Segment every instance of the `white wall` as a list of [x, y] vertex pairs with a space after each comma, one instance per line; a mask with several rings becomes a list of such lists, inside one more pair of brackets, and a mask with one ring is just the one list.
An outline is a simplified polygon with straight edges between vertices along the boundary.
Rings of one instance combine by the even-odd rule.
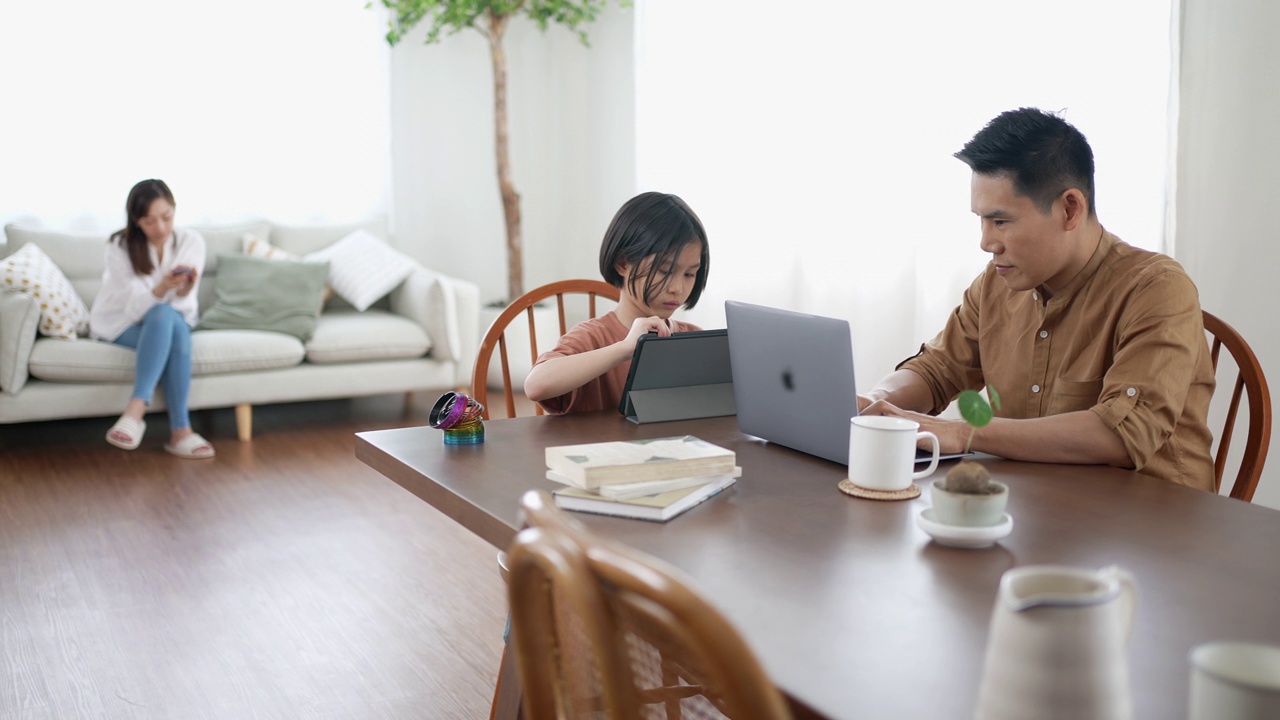
[[[517, 191], [522, 195], [526, 289], [568, 277], [598, 277], [596, 256], [605, 229], [616, 208], [635, 193], [634, 124], [634, 24], [632, 10], [609, 6], [588, 29], [591, 48], [583, 47], [572, 32], [554, 25], [541, 34], [531, 22], [514, 20], [507, 33], [509, 125], [512, 169]], [[431, 46], [423, 45], [424, 30], [419, 29], [394, 48], [391, 67], [393, 196], [392, 220], [398, 244], [431, 267], [480, 283], [483, 301], [501, 299], [505, 293], [505, 236], [493, 148], [492, 70], [486, 41], [477, 32], [465, 31]]]
[[[1277, 330], [1274, 290], [1280, 266], [1280, 225], [1275, 218], [1274, 205], [1280, 194], [1280, 46], [1275, 42], [1275, 29], [1280, 27], [1280, 4], [1272, 0], [1182, 0], [1179, 122], [1177, 156], [1174, 254], [1199, 286], [1202, 306], [1238, 329], [1254, 348], [1275, 392], [1280, 391], [1280, 334]], [[1253, 501], [1280, 509], [1280, 423], [1272, 436], [1271, 455]], [[1220, 387], [1219, 396], [1230, 392]]]

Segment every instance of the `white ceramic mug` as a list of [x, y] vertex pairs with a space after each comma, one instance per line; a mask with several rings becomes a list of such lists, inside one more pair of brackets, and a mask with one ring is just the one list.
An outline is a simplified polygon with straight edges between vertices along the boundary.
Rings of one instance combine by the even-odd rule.
[[1130, 574], [1114, 565], [1100, 570], [1053, 565], [1029, 565], [1006, 570], [1001, 579], [991, 621], [976, 714], [977, 720], [1001, 720], [1089, 718], [1097, 720], [1128, 720], [1134, 717], [1129, 680], [1128, 645], [1137, 603], [1137, 586]]
[[1190, 720], [1258, 720], [1280, 718], [1280, 648], [1260, 644], [1232, 642], [1215, 642], [1196, 646], [1189, 655], [1191, 670], [1189, 713]]
[[[909, 419], [887, 416], [856, 416], [851, 419], [849, 449], [849, 480], [862, 488], [886, 491], [900, 491], [910, 486], [913, 480], [926, 477], [936, 470], [939, 460], [940, 441], [933, 433], [919, 430], [919, 423]], [[923, 437], [932, 440], [932, 458], [928, 468], [912, 473], [915, 462], [917, 439]]]

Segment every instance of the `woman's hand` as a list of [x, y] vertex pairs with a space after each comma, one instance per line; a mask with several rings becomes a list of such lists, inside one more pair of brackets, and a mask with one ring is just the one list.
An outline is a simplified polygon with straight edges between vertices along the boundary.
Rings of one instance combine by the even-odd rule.
[[197, 273], [194, 268], [187, 266], [178, 266], [161, 278], [153, 290], [153, 296], [163, 299], [170, 291], [176, 291], [181, 296], [186, 296], [194, 286]]

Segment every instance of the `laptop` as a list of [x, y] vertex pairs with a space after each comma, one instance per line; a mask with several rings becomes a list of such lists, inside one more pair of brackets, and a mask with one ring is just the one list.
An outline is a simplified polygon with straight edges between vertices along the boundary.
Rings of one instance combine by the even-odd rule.
[[638, 424], [730, 415], [736, 414], [726, 329], [676, 333], [664, 338], [652, 333], [638, 337], [620, 404], [619, 411], [629, 420]]
[[[730, 300], [725, 303], [733, 387], [739, 427], [742, 432], [843, 465], [848, 465], [850, 419], [858, 414], [850, 327], [848, 321]], [[919, 450], [917, 462], [929, 462], [931, 454]], [[963, 454], [943, 454], [939, 459], [952, 459]]]

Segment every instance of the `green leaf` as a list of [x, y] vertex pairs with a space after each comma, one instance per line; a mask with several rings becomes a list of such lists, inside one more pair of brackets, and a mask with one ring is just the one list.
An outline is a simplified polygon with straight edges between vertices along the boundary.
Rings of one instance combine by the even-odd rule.
[[997, 410], [1002, 409], [1001, 400], [999, 394], [993, 386], [988, 385], [986, 389], [989, 397], [991, 406]]
[[957, 402], [960, 413], [966, 422], [975, 428], [983, 427], [991, 422], [993, 415], [991, 406], [977, 391], [965, 390], [957, 397]]

